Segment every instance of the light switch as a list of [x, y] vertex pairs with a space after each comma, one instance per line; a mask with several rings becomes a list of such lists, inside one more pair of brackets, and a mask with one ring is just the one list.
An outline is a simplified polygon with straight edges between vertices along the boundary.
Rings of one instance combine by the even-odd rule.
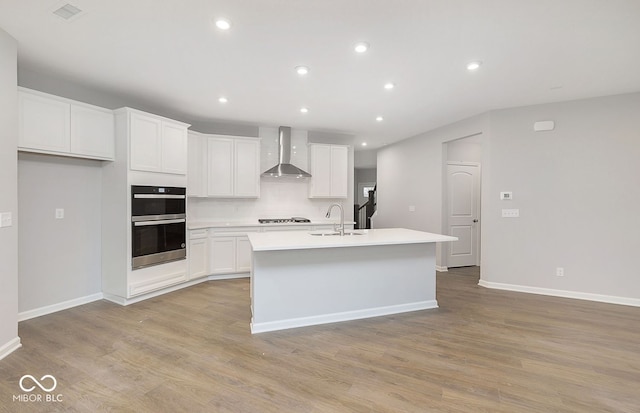
[[55, 218], [58, 219], [63, 219], [64, 217], [64, 209], [60, 208], [57, 208], [55, 211]]
[[8, 227], [12, 226], [12, 213], [10, 212], [3, 212], [5, 213], [0, 213], [0, 227]]
[[502, 209], [502, 217], [507, 218], [518, 218], [519, 216], [519, 209]]

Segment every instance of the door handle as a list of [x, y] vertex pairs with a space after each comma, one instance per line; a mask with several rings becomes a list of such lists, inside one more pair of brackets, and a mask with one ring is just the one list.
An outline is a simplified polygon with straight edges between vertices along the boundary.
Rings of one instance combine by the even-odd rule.
[[476, 223], [478, 222], [478, 219], [473, 219], [473, 222]]

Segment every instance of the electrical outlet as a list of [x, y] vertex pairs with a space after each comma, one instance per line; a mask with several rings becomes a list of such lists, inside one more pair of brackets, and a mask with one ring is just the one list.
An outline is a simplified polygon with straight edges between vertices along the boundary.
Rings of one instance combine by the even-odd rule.
[[565, 276], [564, 275], [564, 268], [562, 267], [557, 267], [556, 270], [556, 276], [561, 277]]
[[64, 217], [64, 209], [60, 208], [57, 208], [55, 211], [55, 218], [58, 219], [63, 219]]
[[414, 205], [410, 205], [409, 208], [409, 212], [415, 212], [416, 208]]
[[0, 227], [8, 227], [12, 226], [12, 213], [10, 212], [3, 212], [5, 213], [0, 213]]
[[507, 218], [518, 218], [519, 216], [519, 209], [502, 209], [502, 217]]

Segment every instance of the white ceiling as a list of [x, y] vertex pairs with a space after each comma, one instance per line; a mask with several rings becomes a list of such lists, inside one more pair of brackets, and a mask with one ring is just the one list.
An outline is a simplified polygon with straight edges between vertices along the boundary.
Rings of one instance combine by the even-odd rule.
[[[640, 91], [640, 0], [139, 0], [68, 0], [85, 12], [68, 22], [51, 13], [66, 1], [34, 0], [0, 0], [0, 26], [19, 41], [19, 67], [47, 73], [145, 102], [155, 102], [186, 121], [233, 122], [266, 126], [284, 125], [311, 130], [354, 134], [357, 142], [367, 141], [372, 149], [492, 109]], [[226, 16], [234, 26], [223, 33], [212, 24], [213, 17]], [[370, 50], [361, 56], [353, 51], [354, 43], [364, 40], [371, 44]], [[465, 65], [476, 58], [484, 63], [477, 72], [468, 72]], [[298, 65], [310, 66], [310, 74], [302, 79], [293, 69]], [[397, 85], [391, 92], [382, 87], [388, 81]], [[228, 97], [228, 104], [219, 104], [219, 96]], [[306, 115], [298, 111], [303, 105], [310, 109]], [[379, 114], [385, 121], [374, 121]]]

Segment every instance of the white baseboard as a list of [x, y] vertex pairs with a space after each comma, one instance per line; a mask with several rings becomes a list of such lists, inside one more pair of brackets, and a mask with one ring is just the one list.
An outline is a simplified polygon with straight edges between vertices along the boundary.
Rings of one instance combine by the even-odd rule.
[[481, 279], [477, 284], [487, 288], [520, 292], [544, 295], [600, 302], [622, 305], [640, 307], [640, 299], [631, 298], [580, 292], [543, 288], [509, 284], [490, 282]]
[[49, 314], [88, 303], [103, 299], [103, 293], [97, 293], [91, 295], [70, 300], [59, 303], [30, 310], [18, 313], [18, 321], [24, 321], [33, 318]]
[[0, 347], [0, 360], [1, 360], [22, 346], [21, 342], [20, 337], [16, 337]]
[[222, 280], [229, 279], [233, 279], [246, 278], [250, 277], [250, 272], [245, 272], [247, 273], [235, 273], [231, 274], [213, 275], [209, 275], [207, 278], [208, 281]]
[[207, 281], [206, 277], [197, 279], [186, 282], [168, 287], [144, 294], [142, 294], [132, 298], [126, 298], [115, 295], [104, 293], [104, 299], [111, 302], [124, 306], [136, 303], [142, 301], [171, 292], [179, 290], [185, 288]]
[[251, 332], [252, 334], [293, 328], [360, 319], [414, 311], [438, 308], [437, 300], [429, 300], [420, 302], [405, 304], [350, 311], [321, 315], [281, 320], [267, 322], [255, 323], [251, 320]]
[[436, 265], [436, 271], [441, 272], [448, 272], [448, 267], [446, 266], [442, 266]]

